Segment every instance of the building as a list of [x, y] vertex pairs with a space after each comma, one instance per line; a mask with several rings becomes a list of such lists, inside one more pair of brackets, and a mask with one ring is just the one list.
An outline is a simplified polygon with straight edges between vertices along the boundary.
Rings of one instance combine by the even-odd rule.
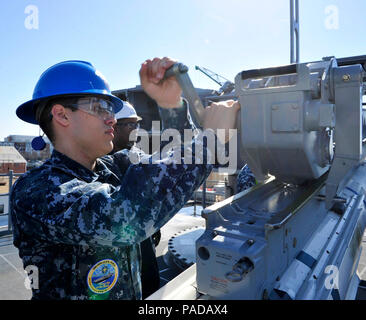
[[15, 173], [22, 173], [26, 172], [27, 161], [24, 158], [17, 150], [14, 146], [7, 145], [9, 146], [0, 146], [0, 173], [8, 173], [11, 169]]
[[32, 162], [43, 161], [50, 158], [52, 150], [52, 146], [47, 137], [43, 137], [46, 143], [45, 149], [39, 151], [33, 150], [31, 143], [35, 136], [17, 135], [10, 135], [4, 139], [4, 143], [11, 143], [28, 162]]

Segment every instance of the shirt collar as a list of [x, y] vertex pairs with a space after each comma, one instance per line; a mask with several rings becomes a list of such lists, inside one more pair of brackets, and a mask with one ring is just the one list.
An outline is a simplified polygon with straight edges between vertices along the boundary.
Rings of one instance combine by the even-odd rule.
[[98, 175], [94, 172], [88, 169], [79, 163], [60, 152], [54, 149], [48, 163], [49, 164], [63, 171], [89, 183], [98, 180]]

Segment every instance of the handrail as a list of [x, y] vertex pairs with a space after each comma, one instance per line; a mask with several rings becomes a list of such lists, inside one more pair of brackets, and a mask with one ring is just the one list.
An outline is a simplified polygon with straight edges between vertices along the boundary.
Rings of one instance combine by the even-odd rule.
[[8, 193], [0, 193], [0, 197], [3, 196], [8, 196], [8, 211], [9, 212], [1, 214], [0, 212], [0, 217], [4, 216], [8, 216], [8, 223], [7, 227], [4, 227], [0, 226], [0, 235], [11, 233], [12, 229], [11, 216], [9, 213], [10, 209], [10, 197], [11, 189], [13, 185], [13, 178], [16, 177], [23, 175], [23, 173], [14, 173], [13, 170], [9, 170], [9, 173], [2, 173], [1, 172], [0, 177], [9, 177]]

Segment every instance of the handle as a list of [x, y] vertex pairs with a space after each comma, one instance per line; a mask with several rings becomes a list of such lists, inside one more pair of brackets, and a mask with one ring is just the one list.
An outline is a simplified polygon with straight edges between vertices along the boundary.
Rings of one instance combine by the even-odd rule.
[[176, 63], [165, 71], [164, 79], [168, 78], [172, 76], [175, 76], [183, 92], [183, 97], [188, 100], [189, 105], [189, 109], [190, 115], [194, 124], [197, 128], [202, 129], [203, 127], [204, 107], [192, 83], [188, 74], [188, 67], [181, 63]]

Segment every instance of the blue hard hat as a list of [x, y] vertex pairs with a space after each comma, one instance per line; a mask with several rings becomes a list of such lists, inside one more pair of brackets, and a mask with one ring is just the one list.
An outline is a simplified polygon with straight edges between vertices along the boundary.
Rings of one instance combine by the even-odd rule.
[[35, 87], [32, 100], [29, 101], [19, 106], [16, 111], [17, 116], [24, 121], [35, 124], [38, 124], [35, 116], [37, 108], [40, 102], [43, 102], [52, 98], [67, 96], [88, 95], [101, 96], [113, 102], [114, 106], [114, 112], [116, 113], [122, 109], [123, 105], [123, 101], [116, 96], [112, 95], [108, 84], [103, 75], [89, 62], [75, 60], [71, 60], [58, 63], [47, 69], [40, 77]]

